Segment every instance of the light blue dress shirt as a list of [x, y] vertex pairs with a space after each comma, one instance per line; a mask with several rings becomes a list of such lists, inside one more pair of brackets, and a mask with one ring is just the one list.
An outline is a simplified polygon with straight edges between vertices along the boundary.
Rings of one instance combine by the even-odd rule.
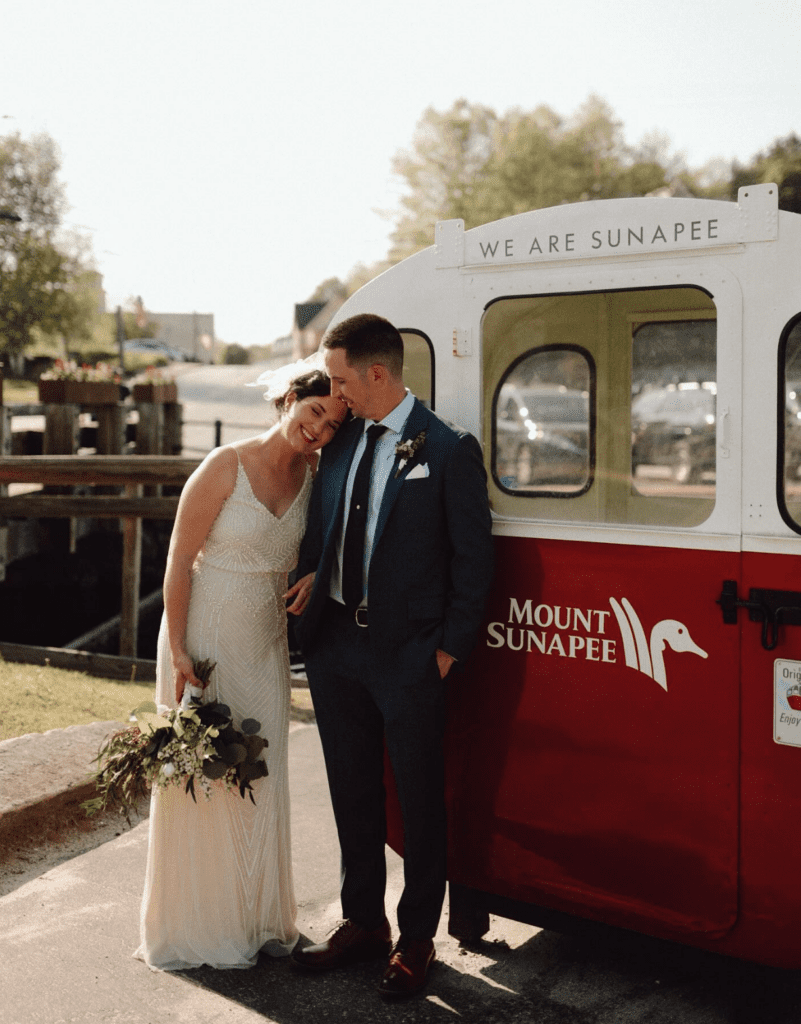
[[[365, 535], [365, 557], [363, 567], [364, 595], [361, 606], [367, 606], [367, 577], [379, 511], [386, 485], [396, 461], [395, 448], [402, 438], [404, 429], [415, 400], [414, 395], [407, 390], [406, 397], [385, 417], [379, 423], [387, 428], [376, 444], [371, 476], [368, 513]], [[344, 515], [338, 531], [336, 546], [336, 560], [332, 570], [329, 595], [342, 604], [342, 565], [344, 541], [344, 526], [348, 518], [351, 496], [355, 474], [366, 445], [366, 430], [377, 421], [365, 419], [363, 432], [355, 451], [346, 485]]]

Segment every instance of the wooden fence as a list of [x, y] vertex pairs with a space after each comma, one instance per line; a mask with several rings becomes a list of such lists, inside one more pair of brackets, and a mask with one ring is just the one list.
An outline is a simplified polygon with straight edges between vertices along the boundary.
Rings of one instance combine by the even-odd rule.
[[[115, 518], [121, 520], [123, 537], [122, 591], [121, 598], [120, 656], [136, 657], [140, 586], [142, 519], [174, 519], [179, 498], [144, 494], [144, 487], [156, 488], [160, 485], [181, 486], [199, 464], [200, 459], [177, 456], [134, 456], [100, 455], [80, 456], [43, 455], [39, 456], [9, 456], [0, 458], [0, 517], [43, 518]], [[123, 487], [123, 494], [97, 494], [85, 495], [26, 493], [9, 496], [3, 493], [9, 483], [33, 483], [45, 485]]]

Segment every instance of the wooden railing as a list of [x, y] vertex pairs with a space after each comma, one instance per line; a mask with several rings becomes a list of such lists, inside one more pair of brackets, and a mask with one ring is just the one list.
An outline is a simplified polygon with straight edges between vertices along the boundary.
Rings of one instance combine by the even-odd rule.
[[105, 455], [77, 456], [44, 455], [0, 458], [0, 485], [15, 483], [72, 486], [92, 484], [124, 487], [124, 495], [95, 494], [87, 495], [25, 493], [9, 496], [0, 495], [0, 517], [45, 518], [116, 518], [122, 521], [123, 546], [120, 654], [129, 657], [136, 656], [140, 588], [142, 519], [174, 519], [179, 498], [144, 495], [143, 488], [162, 485], [181, 486], [201, 460], [179, 456], [127, 456]]

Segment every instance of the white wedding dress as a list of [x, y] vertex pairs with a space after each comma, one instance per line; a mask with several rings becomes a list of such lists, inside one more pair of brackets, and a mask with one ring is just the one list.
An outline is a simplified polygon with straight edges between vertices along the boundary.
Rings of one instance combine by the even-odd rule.
[[[269, 743], [265, 751], [269, 776], [252, 782], [255, 804], [215, 782], [210, 800], [198, 790], [196, 804], [181, 785], [152, 791], [147, 866], [141, 914], [141, 944], [135, 955], [155, 969], [176, 970], [207, 965], [217, 968], [247, 968], [255, 965], [260, 950], [275, 956], [289, 955], [298, 938], [292, 875], [287, 760], [290, 688], [285, 602], [288, 571], [293, 568], [304, 528], [311, 481], [309, 470], [292, 507], [278, 520], [255, 496], [240, 461], [235, 487], [216, 519], [194, 571], [187, 628], [187, 648], [192, 658], [217, 662], [203, 700], [218, 699], [230, 707], [237, 728], [245, 717], [257, 718]], [[159, 635], [156, 703], [175, 707], [174, 684], [164, 621]]]

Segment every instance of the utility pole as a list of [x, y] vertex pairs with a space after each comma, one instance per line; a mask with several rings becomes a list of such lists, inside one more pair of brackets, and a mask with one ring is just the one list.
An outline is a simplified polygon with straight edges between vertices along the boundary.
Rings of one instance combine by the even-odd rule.
[[116, 328], [119, 364], [121, 370], [125, 372], [125, 367], [124, 344], [127, 339], [127, 335], [121, 308], [118, 304], [116, 311]]

